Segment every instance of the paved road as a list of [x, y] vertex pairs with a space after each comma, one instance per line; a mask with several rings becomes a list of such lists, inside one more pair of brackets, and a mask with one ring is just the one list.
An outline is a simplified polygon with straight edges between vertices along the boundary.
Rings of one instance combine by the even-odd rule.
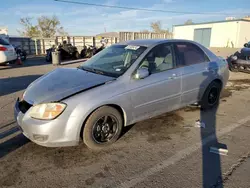
[[[41, 75], [55, 68], [51, 65], [45, 64], [43, 59], [33, 61], [29, 60], [24, 67], [0, 67], [0, 173], [0, 187], [98, 187], [223, 187], [250, 187], [249, 177], [250, 127], [250, 88], [250, 75], [240, 73], [231, 75], [230, 81], [227, 87], [223, 92], [219, 108], [206, 112], [202, 112], [196, 107], [189, 107], [138, 123], [125, 129], [122, 137], [115, 144], [103, 151], [90, 151], [83, 143], [76, 147], [56, 148], [47, 148], [39, 146], [29, 141], [19, 133], [13, 120], [13, 107], [16, 97], [20, 96], [29, 83]], [[228, 148], [227, 156], [210, 153], [210, 147]], [[205, 123], [205, 128], [194, 127], [194, 122], [199, 119]], [[79, 63], [63, 65], [63, 67], [77, 67]]]

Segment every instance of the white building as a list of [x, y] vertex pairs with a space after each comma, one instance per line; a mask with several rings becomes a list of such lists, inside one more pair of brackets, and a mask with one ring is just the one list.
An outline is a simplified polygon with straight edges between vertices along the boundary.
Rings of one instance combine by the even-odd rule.
[[193, 40], [202, 44], [207, 47], [227, 47], [242, 48], [245, 43], [250, 41], [250, 20], [246, 19], [229, 19], [224, 21], [210, 22], [193, 24], [187, 25], [177, 25], [173, 26], [174, 39], [184, 39]]

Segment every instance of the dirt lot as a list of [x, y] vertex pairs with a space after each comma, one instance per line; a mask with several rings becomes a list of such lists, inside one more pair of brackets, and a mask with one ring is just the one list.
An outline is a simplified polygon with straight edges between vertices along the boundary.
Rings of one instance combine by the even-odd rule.
[[[33, 80], [46, 73], [56, 68], [50, 64], [46, 64], [42, 58], [27, 60], [24, 66], [0, 66], [0, 173], [0, 187], [98, 187], [208, 187], [250, 187], [249, 176], [250, 136], [250, 118], [249, 114], [250, 106], [250, 75], [239, 73], [231, 73], [226, 89], [222, 92], [219, 108], [206, 112], [201, 112], [198, 107], [188, 107], [138, 123], [125, 129], [124, 134], [115, 144], [106, 150], [97, 152], [88, 150], [83, 143], [76, 147], [56, 148], [45, 148], [28, 141], [16, 128], [16, 124], [13, 117], [13, 106], [16, 99]], [[225, 156], [219, 155], [209, 152], [211, 146], [227, 148], [229, 153]], [[193, 125], [199, 119], [206, 124], [206, 128], [198, 128]], [[81, 62], [71, 62], [61, 66], [66, 67], [77, 67]]]

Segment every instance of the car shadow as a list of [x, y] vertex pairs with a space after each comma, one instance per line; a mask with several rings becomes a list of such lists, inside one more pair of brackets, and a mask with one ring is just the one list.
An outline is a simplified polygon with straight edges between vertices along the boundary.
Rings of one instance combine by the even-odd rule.
[[29, 138], [28, 140], [24, 135], [21, 134], [20, 129], [17, 125], [15, 120], [12, 121], [3, 125], [0, 125], [0, 158], [23, 146], [24, 145], [29, 142]]
[[43, 75], [27, 75], [25, 76], [14, 77], [6, 78], [1, 78], [0, 81], [0, 96], [2, 96], [10, 94], [27, 88], [29, 84], [41, 76]]
[[18, 134], [18, 135], [2, 143], [0, 143], [0, 158], [1, 158], [17, 149], [23, 146], [24, 145], [29, 142], [29, 138], [28, 140], [23, 134]]
[[135, 122], [134, 124], [127, 126], [123, 127], [121, 134], [119, 137], [119, 139], [123, 138], [124, 135], [128, 133], [131, 129], [132, 128], [134, 127], [135, 124], [136, 126]]
[[[221, 188], [223, 187], [222, 175], [221, 162], [220, 154], [211, 152], [211, 147], [218, 148], [222, 148], [226, 150], [227, 146], [218, 142], [218, 140], [216, 132], [216, 115], [219, 105], [219, 101], [216, 106], [211, 109], [207, 110], [200, 110], [200, 122], [205, 124], [205, 128], [200, 128], [200, 133], [202, 152], [202, 176], [203, 188], [218, 186]], [[214, 68], [215, 72], [208, 71], [203, 73], [203, 77], [205, 77], [205, 78], [201, 84], [200, 87], [201, 88], [211, 82], [211, 74], [213, 74], [217, 77], [219, 78], [218, 71], [218, 67], [217, 63], [213, 62], [211, 62], [208, 66]], [[199, 96], [203, 96], [204, 90], [200, 89]], [[208, 142], [207, 138], [212, 136], [213, 137], [212, 141]]]
[[46, 62], [45, 57], [41, 56], [42, 57], [35, 57], [29, 58], [24, 61], [22, 61], [22, 65], [18, 65], [15, 63], [4, 65], [0, 65], [0, 70], [5, 70], [15, 68], [15, 69], [20, 68], [26, 67], [37, 66], [41, 66], [51, 64], [51, 62]]
[[[25, 60], [27, 61], [22, 62], [22, 65], [17, 65], [16, 63], [12, 64], [4, 65], [0, 65], [0, 70], [5, 70], [15, 68], [15, 69], [19, 68], [35, 66], [40, 66], [47, 65], [51, 64], [52, 66], [52, 62], [46, 62], [44, 57], [34, 57], [36, 58], [32, 58]], [[89, 59], [87, 58], [80, 58], [82, 59], [72, 60], [64, 60], [60, 62], [62, 63], [58, 66], [61, 66], [73, 64], [87, 61]]]

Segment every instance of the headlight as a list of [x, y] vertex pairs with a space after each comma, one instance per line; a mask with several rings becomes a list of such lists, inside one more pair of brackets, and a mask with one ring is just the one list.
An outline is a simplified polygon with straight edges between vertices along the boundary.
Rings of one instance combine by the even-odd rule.
[[60, 115], [64, 110], [66, 108], [66, 104], [60, 103], [44, 103], [46, 104], [41, 104], [34, 106], [30, 109], [29, 114], [32, 118], [38, 119], [49, 120], [54, 119]]

